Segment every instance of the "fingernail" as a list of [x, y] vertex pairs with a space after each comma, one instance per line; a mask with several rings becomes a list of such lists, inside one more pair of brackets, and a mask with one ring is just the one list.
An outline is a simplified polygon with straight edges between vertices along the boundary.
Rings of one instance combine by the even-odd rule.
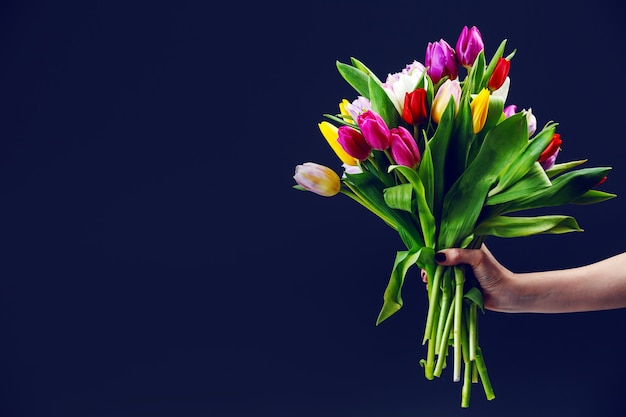
[[437, 252], [435, 255], [435, 260], [438, 262], [445, 262], [446, 258], [446, 257], [445, 253], [441, 252]]

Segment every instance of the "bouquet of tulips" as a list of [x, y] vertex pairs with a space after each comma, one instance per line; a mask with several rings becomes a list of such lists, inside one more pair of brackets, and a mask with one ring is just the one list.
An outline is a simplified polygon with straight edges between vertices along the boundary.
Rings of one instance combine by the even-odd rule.
[[[477, 27], [462, 29], [454, 49], [444, 39], [427, 44], [424, 64], [415, 61], [381, 81], [362, 61], [352, 58], [350, 64], [336, 62], [339, 73], [356, 92], [354, 100], [341, 100], [338, 113], [323, 115], [328, 119], [319, 123], [320, 132], [342, 162], [343, 172], [341, 177], [331, 168], [310, 161], [295, 168], [295, 188], [310, 191], [323, 196], [346, 195], [376, 215], [397, 232], [406, 248], [397, 252], [376, 324], [383, 322], [403, 306], [401, 291], [407, 271], [413, 264], [425, 271], [429, 281], [427, 288], [428, 304], [423, 340], [427, 348], [425, 358], [420, 361], [428, 380], [439, 376], [451, 361], [453, 382], [462, 382], [461, 407], [469, 407], [471, 385], [480, 381], [488, 400], [495, 398], [479, 343], [477, 322], [479, 309], [484, 313], [480, 285], [464, 266], [444, 267], [434, 261], [435, 252], [445, 248], [479, 248], [488, 236], [511, 238], [540, 234], [558, 234], [581, 230], [573, 217], [565, 215], [527, 215], [534, 209], [572, 204], [589, 204], [603, 201], [616, 196], [595, 188], [605, 180], [610, 167], [582, 167], [586, 160], [555, 163], [562, 141], [553, 121], [539, 129], [531, 108], [518, 111], [515, 105], [506, 104], [510, 84], [509, 69], [515, 50], [505, 57], [506, 40], [502, 41], [492, 57], [487, 61], [482, 37]], [[466, 72], [462, 81], [458, 71]]]

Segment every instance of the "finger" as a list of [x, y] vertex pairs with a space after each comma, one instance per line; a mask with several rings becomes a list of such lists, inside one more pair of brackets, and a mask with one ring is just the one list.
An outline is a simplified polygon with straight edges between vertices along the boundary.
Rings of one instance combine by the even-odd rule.
[[437, 252], [435, 258], [438, 263], [445, 266], [452, 266], [462, 264], [468, 264], [474, 267], [480, 263], [484, 255], [482, 251], [478, 249], [469, 249], [451, 248]]
[[421, 269], [421, 277], [423, 282], [426, 283], [428, 282], [427, 274], [425, 269]]

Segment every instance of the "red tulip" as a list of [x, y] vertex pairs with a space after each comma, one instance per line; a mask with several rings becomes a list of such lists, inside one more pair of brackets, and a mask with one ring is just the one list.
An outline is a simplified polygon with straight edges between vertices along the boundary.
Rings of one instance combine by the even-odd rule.
[[427, 119], [427, 91], [422, 88], [417, 88], [416, 90], [405, 94], [404, 106], [402, 116], [405, 122], [411, 125], [418, 125], [424, 123]]
[[504, 83], [508, 75], [510, 68], [510, 61], [504, 58], [500, 57], [497, 62], [493, 72], [488, 82], [488, 88], [492, 91], [499, 89]]

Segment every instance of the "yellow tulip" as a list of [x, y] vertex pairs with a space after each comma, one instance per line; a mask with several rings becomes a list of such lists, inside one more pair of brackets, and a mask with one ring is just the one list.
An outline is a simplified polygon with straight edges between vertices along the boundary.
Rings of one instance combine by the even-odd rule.
[[337, 140], [338, 138], [338, 128], [327, 121], [323, 121], [318, 124], [320, 130], [322, 134], [341, 161], [346, 164], [352, 166], [358, 165], [358, 160], [351, 156], [347, 153], [345, 151]]
[[473, 133], [476, 134], [481, 131], [485, 124], [487, 117], [489, 105], [490, 92], [488, 88], [484, 88], [478, 95], [476, 95], [470, 104], [470, 107], [472, 115]]
[[339, 104], [340, 115], [344, 116], [344, 120], [349, 123], [354, 123], [354, 122], [351, 118], [349, 112], [347, 111], [347, 107], [350, 103], [347, 99], [343, 99]]

